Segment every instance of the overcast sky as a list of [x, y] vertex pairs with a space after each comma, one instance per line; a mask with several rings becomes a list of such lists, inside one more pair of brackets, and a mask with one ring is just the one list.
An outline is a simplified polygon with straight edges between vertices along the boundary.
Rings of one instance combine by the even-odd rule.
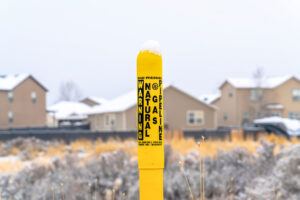
[[60, 82], [70, 80], [75, 81], [85, 95], [101, 96], [110, 99], [136, 88], [136, 58], [139, 48], [143, 42], [152, 39], [157, 40], [160, 44], [163, 51], [164, 77], [165, 82], [172, 82], [194, 95], [216, 92], [220, 83], [228, 77], [250, 77], [257, 67], [263, 67], [266, 75], [271, 76], [277, 76], [289, 74], [300, 76], [300, 0], [180, 0], [153, 0], [149, 1], [133, 0], [112, 0], [106, 1], [102, 0], [0, 0], [0, 74], [23, 73], [31, 73], [43, 84], [49, 89], [47, 104], [53, 103], [58, 97], [58, 91]]

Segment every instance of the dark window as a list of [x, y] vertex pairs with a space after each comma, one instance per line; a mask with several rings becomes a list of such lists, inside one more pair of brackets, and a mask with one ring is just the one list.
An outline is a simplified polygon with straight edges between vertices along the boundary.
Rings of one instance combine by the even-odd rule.
[[9, 93], [8, 91], [8, 96], [9, 102], [13, 102], [14, 96], [12, 91], [10, 91]]

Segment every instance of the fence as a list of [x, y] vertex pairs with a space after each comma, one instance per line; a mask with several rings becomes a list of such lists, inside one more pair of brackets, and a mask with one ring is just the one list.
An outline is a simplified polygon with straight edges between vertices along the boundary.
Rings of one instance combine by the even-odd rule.
[[230, 129], [226, 130], [220, 130], [216, 129], [218, 130], [184, 130], [183, 133], [184, 137], [189, 138], [194, 138], [196, 140], [201, 140], [203, 135], [206, 139], [226, 139], [231, 137], [231, 131]]
[[[80, 139], [96, 140], [96, 139], [100, 138], [105, 141], [109, 138], [118, 138], [123, 140], [130, 138], [137, 139], [137, 133], [135, 130], [129, 131], [103, 131], [93, 132], [89, 130], [81, 129], [75, 129], [68, 127], [70, 128], [28, 128], [14, 129], [0, 130], [0, 141], [5, 141], [20, 137], [25, 138], [29, 138], [34, 137], [43, 140], [62, 140], [68, 143], [75, 140]], [[165, 140], [176, 138], [193, 138], [196, 140], [201, 140], [203, 135], [207, 139], [215, 140], [216, 139], [223, 140], [227, 139], [231, 140], [232, 137], [253, 138], [255, 141], [258, 137], [259, 133], [265, 132], [263, 129], [246, 129], [242, 130], [220, 129], [214, 130], [194, 130], [172, 131], [165, 131]]]
[[137, 135], [136, 131], [106, 131], [94, 132], [87, 130], [42, 130], [44, 131], [36, 130], [31, 130], [27, 131], [21, 130], [13, 130], [15, 131], [0, 132], [0, 141], [5, 141], [20, 137], [25, 138], [30, 138], [32, 137], [37, 138], [43, 140], [62, 140], [68, 143], [75, 140], [82, 139], [95, 140], [99, 138], [100, 138], [105, 141], [109, 138], [118, 138], [123, 139], [132, 138], [136, 139]]

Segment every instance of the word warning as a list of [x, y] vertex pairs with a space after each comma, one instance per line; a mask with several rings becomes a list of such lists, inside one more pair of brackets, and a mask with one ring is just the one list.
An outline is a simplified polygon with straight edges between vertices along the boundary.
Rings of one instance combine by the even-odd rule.
[[161, 146], [163, 143], [163, 112], [162, 79], [161, 77], [139, 77], [138, 80], [138, 140], [138, 146]]

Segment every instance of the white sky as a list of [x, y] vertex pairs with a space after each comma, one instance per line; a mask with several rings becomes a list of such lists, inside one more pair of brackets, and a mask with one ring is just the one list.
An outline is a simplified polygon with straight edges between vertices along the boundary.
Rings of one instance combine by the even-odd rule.
[[0, 73], [4, 74], [25, 72], [31, 73], [49, 89], [48, 98], [48, 104], [52, 103], [57, 99], [59, 86], [62, 81], [71, 80], [77, 83], [85, 95], [101, 96], [110, 99], [135, 88], [136, 84], [136, 58], [140, 45], [147, 40], [152, 39], [159, 41], [163, 51], [164, 73], [165, 82], [172, 82], [195, 95], [216, 92], [219, 85], [226, 77], [250, 77], [257, 67], [263, 67], [266, 75], [272, 76], [290, 74], [300, 76], [300, 0], [180, 0], [153, 0], [149, 1], [133, 0], [113, 0], [107, 1], [89, 0], [0, 0]]

